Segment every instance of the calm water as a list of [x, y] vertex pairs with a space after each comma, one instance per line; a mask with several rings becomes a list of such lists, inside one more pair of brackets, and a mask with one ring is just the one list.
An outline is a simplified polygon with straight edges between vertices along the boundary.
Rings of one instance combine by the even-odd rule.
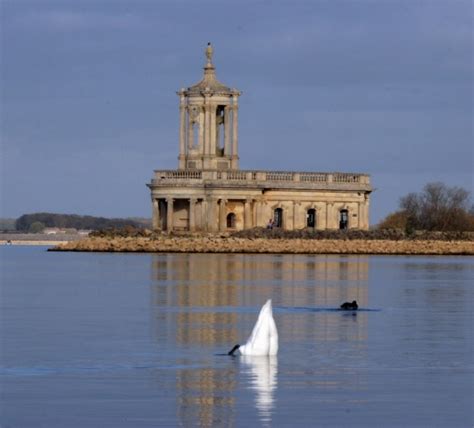
[[[465, 257], [413, 257], [266, 255], [223, 255], [47, 253], [44, 248], [1, 247], [1, 427], [26, 427], [284, 426], [469, 427], [473, 426], [473, 315], [474, 259]], [[216, 355], [247, 339], [262, 304], [271, 296], [280, 339], [278, 358], [234, 358]], [[333, 310], [343, 302], [356, 299], [363, 309], [355, 314]]]

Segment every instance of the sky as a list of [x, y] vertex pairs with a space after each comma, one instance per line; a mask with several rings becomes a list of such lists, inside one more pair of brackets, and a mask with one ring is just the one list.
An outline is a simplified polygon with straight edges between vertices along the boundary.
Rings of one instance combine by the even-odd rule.
[[214, 62], [220, 82], [243, 91], [239, 104], [239, 149], [241, 169], [362, 172], [370, 174], [373, 187], [370, 212], [372, 225], [397, 209], [400, 196], [421, 190], [427, 182], [438, 181], [473, 191], [473, 4], [471, 0], [242, 0], [238, 1], [184, 0], [0, 0], [0, 116], [1, 158], [0, 217], [14, 217], [33, 212], [73, 213], [111, 217], [152, 216], [148, 183], [155, 169], [177, 169], [179, 116], [177, 90], [199, 82], [205, 62], [204, 50], [208, 41], [214, 45]]

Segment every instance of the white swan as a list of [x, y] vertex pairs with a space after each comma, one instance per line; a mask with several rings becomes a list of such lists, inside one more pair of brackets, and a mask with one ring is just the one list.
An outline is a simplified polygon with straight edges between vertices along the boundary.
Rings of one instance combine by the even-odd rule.
[[257, 321], [247, 342], [243, 345], [235, 345], [233, 349], [227, 353], [232, 356], [237, 349], [242, 355], [257, 356], [276, 355], [278, 351], [278, 333], [272, 314], [272, 303], [270, 298], [263, 306], [259, 314]]

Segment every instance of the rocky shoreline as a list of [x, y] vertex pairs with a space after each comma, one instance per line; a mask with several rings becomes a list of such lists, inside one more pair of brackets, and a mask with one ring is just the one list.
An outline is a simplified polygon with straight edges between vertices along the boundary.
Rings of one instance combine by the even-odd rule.
[[157, 237], [90, 237], [82, 240], [60, 244], [48, 250], [54, 251], [111, 252], [196, 253], [275, 253], [298, 254], [375, 254], [406, 255], [474, 255], [474, 241], [412, 240], [368, 240], [354, 239], [350, 240], [332, 239], [285, 239], [243, 238], [231, 236], [172, 236], [161, 235]]

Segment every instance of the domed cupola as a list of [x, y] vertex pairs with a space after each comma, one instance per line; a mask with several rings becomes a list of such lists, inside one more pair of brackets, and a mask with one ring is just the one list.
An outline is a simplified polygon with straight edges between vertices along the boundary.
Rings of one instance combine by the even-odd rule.
[[220, 82], [217, 79], [215, 71], [215, 67], [212, 63], [213, 50], [212, 46], [209, 42], [206, 51], [207, 62], [204, 68], [204, 76], [200, 82], [190, 87], [185, 90], [185, 95], [190, 96], [197, 95], [201, 95], [208, 91], [213, 94], [226, 95], [231, 95], [234, 93], [231, 89]]

